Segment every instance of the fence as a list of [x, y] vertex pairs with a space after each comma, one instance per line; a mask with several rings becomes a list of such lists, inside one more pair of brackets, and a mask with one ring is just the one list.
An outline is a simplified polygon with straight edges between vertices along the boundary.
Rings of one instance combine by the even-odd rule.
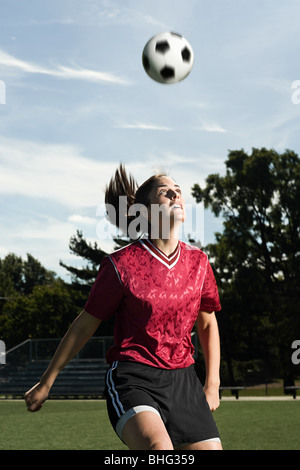
[[[62, 338], [47, 338], [45, 339], [28, 339], [6, 352], [6, 365], [11, 366], [20, 367], [24, 366], [29, 362], [41, 362], [50, 361]], [[109, 336], [110, 337], [92, 337], [75, 357], [74, 360], [99, 360], [104, 362], [107, 350], [113, 343], [113, 337]]]
[[[113, 337], [92, 337], [75, 357], [63, 370], [57, 378], [52, 388], [50, 397], [96, 397], [103, 396], [105, 373], [108, 367], [106, 363], [106, 352], [113, 343]], [[19, 397], [23, 396], [24, 392], [30, 388], [39, 381], [41, 376], [47, 367], [62, 338], [48, 338], [46, 339], [29, 339], [6, 352], [6, 365], [0, 366], [0, 396], [7, 398], [10, 397]], [[195, 358], [198, 351], [197, 335], [194, 332], [191, 337], [195, 347]]]
[[[113, 337], [92, 337], [75, 357], [65, 368], [59, 375], [51, 391], [51, 397], [91, 397], [103, 395], [104, 379], [107, 366], [105, 359], [106, 353], [108, 349], [113, 343]], [[41, 376], [48, 365], [61, 339], [61, 338], [47, 339], [29, 339], [6, 352], [6, 365], [0, 366], [0, 396], [5, 397], [18, 397], [23, 396], [24, 392], [30, 388], [39, 381]]]

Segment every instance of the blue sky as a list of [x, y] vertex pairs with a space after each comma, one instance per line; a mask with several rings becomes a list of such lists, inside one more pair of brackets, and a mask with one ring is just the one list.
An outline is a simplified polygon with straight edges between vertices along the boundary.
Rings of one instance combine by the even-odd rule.
[[[228, 151], [243, 148], [249, 153], [253, 147], [273, 148], [279, 152], [289, 148], [299, 153], [300, 105], [292, 101], [293, 82], [300, 79], [299, 61], [300, 49], [299, 32], [300, 4], [297, 0], [1, 0], [0, 35], [0, 237], [0, 259], [11, 251], [23, 257], [30, 253], [63, 277], [66, 271], [59, 267], [59, 260], [75, 265], [83, 263], [69, 253], [69, 239], [79, 228], [88, 240], [97, 241], [101, 248], [110, 250], [112, 246], [110, 239], [103, 240], [99, 234], [99, 209], [103, 204], [104, 188], [121, 160], [141, 184], [157, 167], [168, 171], [182, 186], [187, 203], [192, 205], [191, 188], [194, 183], [202, 184], [210, 173], [224, 173]], [[162, 85], [152, 81], [144, 72], [141, 60], [142, 50], [149, 38], [163, 31], [174, 31], [184, 35], [193, 47], [195, 58], [193, 70], [186, 80], [176, 85]], [[214, 240], [214, 232], [221, 229], [221, 221], [205, 211], [201, 235], [205, 244]]]

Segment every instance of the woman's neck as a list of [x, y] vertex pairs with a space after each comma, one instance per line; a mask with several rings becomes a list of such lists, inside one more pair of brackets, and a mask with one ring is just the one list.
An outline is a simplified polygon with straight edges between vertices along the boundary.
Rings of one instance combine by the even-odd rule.
[[178, 239], [176, 236], [175, 238], [165, 239], [152, 239], [151, 237], [151, 242], [160, 250], [166, 255], [168, 256], [174, 252], [178, 245]]

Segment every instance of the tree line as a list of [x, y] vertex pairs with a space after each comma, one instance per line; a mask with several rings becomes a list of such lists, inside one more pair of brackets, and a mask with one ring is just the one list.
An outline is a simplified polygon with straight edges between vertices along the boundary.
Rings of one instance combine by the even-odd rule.
[[[196, 204], [201, 202], [217, 216], [222, 216], [223, 231], [215, 234], [215, 242], [201, 248], [208, 254], [216, 276], [223, 309], [217, 315], [221, 336], [223, 382], [234, 383], [258, 377], [262, 380], [273, 377], [282, 377], [290, 384], [300, 373], [299, 368], [291, 360], [293, 340], [300, 339], [300, 185], [300, 160], [298, 155], [289, 149], [280, 154], [272, 149], [255, 149], [249, 154], [243, 150], [229, 151], [225, 163], [224, 174], [209, 174], [202, 188], [197, 182], [191, 189]], [[7, 349], [28, 338], [38, 338], [61, 337], [83, 306], [97, 274], [101, 261], [106, 254], [97, 243], [89, 244], [78, 230], [69, 243], [70, 251], [84, 260], [85, 266], [79, 269], [59, 262], [71, 275], [71, 282], [67, 283], [45, 268], [28, 253], [26, 261], [12, 253], [0, 261], [0, 338], [6, 342]], [[101, 325], [99, 334], [113, 334], [113, 321]], [[131, 240], [120, 238], [115, 240], [115, 249], [125, 245]]]

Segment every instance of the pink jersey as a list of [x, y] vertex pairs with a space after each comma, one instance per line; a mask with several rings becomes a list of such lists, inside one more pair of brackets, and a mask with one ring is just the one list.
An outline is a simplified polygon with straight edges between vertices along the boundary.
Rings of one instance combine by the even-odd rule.
[[107, 354], [108, 363], [115, 361], [133, 361], [167, 369], [186, 368], [194, 362], [193, 356], [194, 350], [191, 340], [191, 333], [200, 310], [208, 312], [221, 310], [216, 281], [206, 254], [196, 247], [180, 242], [172, 255], [167, 256], [147, 239], [141, 239], [113, 253], [102, 261], [98, 275], [85, 306], [86, 311], [102, 320], [108, 319], [115, 314], [114, 346], [110, 348]]

